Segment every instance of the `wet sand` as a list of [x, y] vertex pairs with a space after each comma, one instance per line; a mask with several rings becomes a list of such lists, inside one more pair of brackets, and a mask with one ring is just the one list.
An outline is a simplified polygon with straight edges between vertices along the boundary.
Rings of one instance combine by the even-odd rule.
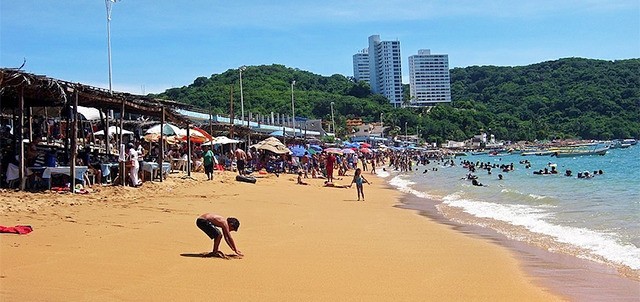
[[[560, 253], [554, 253], [519, 241], [513, 240], [491, 229], [475, 225], [460, 223], [446, 218], [435, 206], [440, 202], [406, 194], [402, 199], [402, 204], [398, 207], [418, 211], [427, 218], [451, 226], [456, 230], [474, 237], [493, 242], [514, 252], [516, 256], [521, 262], [527, 273], [533, 276], [537, 283], [575, 301], [638, 301], [640, 297], [640, 281], [626, 277], [614, 268], [606, 265]], [[455, 217], [460, 217], [462, 213], [455, 213]]]
[[[357, 202], [355, 188], [325, 188], [321, 179], [308, 179], [309, 186], [296, 185], [294, 175], [265, 176], [255, 184], [235, 182], [233, 173], [226, 172], [207, 182], [203, 174], [193, 174], [195, 180], [183, 179], [175, 173], [164, 183], [146, 183], [142, 188], [102, 187], [99, 192], [73, 196], [68, 194], [8, 192], [0, 194], [0, 224], [6, 226], [25, 224], [33, 226], [34, 231], [27, 235], [2, 234], [0, 238], [0, 300], [5, 301], [163, 301], [218, 300], [241, 301], [479, 301], [550, 301], [567, 300], [563, 296], [548, 289], [533, 275], [528, 273], [513, 251], [488, 240], [457, 231], [455, 227], [420, 216], [418, 212], [399, 208], [401, 194], [386, 187], [384, 180], [366, 175], [375, 184], [365, 187], [366, 202]], [[245, 257], [227, 260], [200, 256], [211, 250], [212, 241], [195, 226], [195, 218], [206, 212], [237, 217], [241, 222], [239, 232], [232, 234]], [[232, 253], [223, 241], [220, 249], [227, 254]], [[336, 184], [348, 184], [351, 179], [345, 178]]]

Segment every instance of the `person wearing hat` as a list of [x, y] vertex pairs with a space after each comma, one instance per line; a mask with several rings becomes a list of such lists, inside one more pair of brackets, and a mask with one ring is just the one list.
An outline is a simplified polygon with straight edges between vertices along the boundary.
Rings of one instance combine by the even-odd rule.
[[205, 254], [206, 257], [214, 257], [227, 258], [225, 254], [219, 250], [219, 245], [223, 236], [228, 246], [239, 256], [244, 256], [238, 249], [233, 238], [230, 233], [232, 231], [237, 231], [240, 225], [238, 219], [231, 217], [225, 218], [222, 216], [212, 213], [206, 213], [199, 216], [196, 221], [196, 225], [206, 234], [208, 235], [211, 240], [214, 240], [212, 252]]

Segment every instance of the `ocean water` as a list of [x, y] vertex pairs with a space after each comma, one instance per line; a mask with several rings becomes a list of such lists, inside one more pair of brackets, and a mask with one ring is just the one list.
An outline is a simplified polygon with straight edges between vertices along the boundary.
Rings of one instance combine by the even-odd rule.
[[[583, 156], [571, 158], [558, 158], [546, 156], [522, 156], [518, 154], [500, 156], [478, 155], [465, 156], [454, 159], [455, 167], [432, 161], [426, 166], [413, 166], [413, 171], [401, 173], [388, 168], [380, 174], [394, 187], [425, 202], [431, 202], [445, 218], [460, 223], [490, 228], [511, 239], [555, 253], [560, 253], [614, 267], [620, 273], [637, 280], [640, 273], [640, 144], [626, 149], [612, 149], [604, 156]], [[474, 174], [484, 186], [473, 186], [469, 180], [463, 179], [470, 172], [460, 164], [463, 160], [501, 165], [513, 163], [515, 169], [507, 173], [496, 167], [490, 173], [478, 168]], [[576, 178], [578, 172], [603, 170], [603, 174], [587, 179]], [[532, 172], [556, 165], [559, 174], [537, 175]], [[573, 171], [573, 176], [569, 177], [564, 175], [566, 169]], [[530, 169], [519, 161], [530, 161]], [[502, 174], [503, 180], [498, 180], [498, 174]]]

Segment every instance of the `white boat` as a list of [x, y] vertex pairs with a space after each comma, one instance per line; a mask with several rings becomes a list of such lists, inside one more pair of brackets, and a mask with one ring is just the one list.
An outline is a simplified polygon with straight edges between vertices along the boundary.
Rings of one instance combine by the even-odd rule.
[[596, 143], [591, 144], [583, 144], [570, 146], [554, 149], [551, 156], [562, 157], [570, 157], [590, 155], [605, 155], [610, 148], [608, 144]]

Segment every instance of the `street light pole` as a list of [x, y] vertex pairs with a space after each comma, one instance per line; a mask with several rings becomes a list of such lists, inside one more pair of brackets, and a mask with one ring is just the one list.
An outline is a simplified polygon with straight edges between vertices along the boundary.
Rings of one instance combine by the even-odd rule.
[[110, 29], [110, 25], [112, 10], [112, 3], [114, 3], [119, 0], [105, 0], [106, 7], [107, 21], [107, 27], [108, 49], [108, 63], [109, 85], [109, 93], [112, 94], [112, 73], [111, 52], [111, 48]]
[[334, 102], [332, 102], [330, 103], [331, 107], [331, 111], [332, 127], [333, 132], [334, 134], [334, 138], [336, 135], [335, 123], [334, 116], [334, 110], [333, 108]]
[[[105, 0], [106, 9], [107, 25], [107, 31], [108, 53], [108, 70], [109, 92], [110, 96], [113, 94], [112, 87], [112, 73], [111, 50], [110, 27], [111, 16], [112, 12], [112, 4], [119, 0]], [[109, 136], [110, 138], [109, 129], [109, 117], [113, 116], [113, 112], [114, 111], [110, 110], [107, 115], [105, 121], [104, 129], [105, 133], [105, 149], [107, 155], [111, 155], [111, 151], [109, 145]]]
[[409, 140], [408, 139], [408, 134], [407, 129], [408, 131], [407, 124], [409, 123], [405, 122], [405, 141]]
[[296, 133], [295, 116], [295, 112], [294, 93], [293, 95], [294, 90], [294, 86], [296, 82], [295, 80], [292, 80], [291, 85], [291, 98], [292, 114], [293, 132], [294, 139], [296, 137]]
[[240, 85], [240, 89], [241, 107], [241, 121], [242, 119], [241, 125], [244, 121], [245, 115], [244, 116], [244, 111], [243, 92], [242, 73], [242, 72], [246, 70], [246, 66], [241, 66], [239, 69]]

